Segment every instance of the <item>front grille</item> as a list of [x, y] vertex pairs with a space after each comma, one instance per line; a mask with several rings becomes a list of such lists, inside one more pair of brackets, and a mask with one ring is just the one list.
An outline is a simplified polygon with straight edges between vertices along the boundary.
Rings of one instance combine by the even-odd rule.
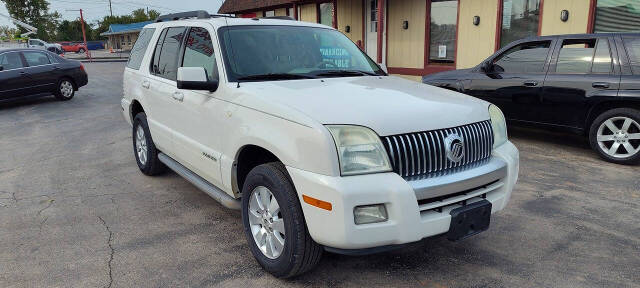
[[[393, 167], [394, 171], [404, 178], [440, 172], [455, 168], [464, 166], [489, 158], [491, 154], [493, 143], [493, 133], [490, 120], [457, 127], [432, 131], [395, 135], [382, 137], [382, 141], [386, 149]], [[446, 156], [445, 140], [449, 135], [454, 133], [458, 134], [461, 137], [464, 144], [464, 157], [458, 162], [453, 162]]]

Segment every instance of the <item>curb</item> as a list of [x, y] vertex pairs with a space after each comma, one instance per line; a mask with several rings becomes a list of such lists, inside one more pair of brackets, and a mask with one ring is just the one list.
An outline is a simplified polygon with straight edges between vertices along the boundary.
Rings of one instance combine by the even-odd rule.
[[99, 59], [92, 59], [91, 61], [88, 59], [73, 59], [84, 63], [99, 63], [118, 62], [127, 62], [128, 60], [128, 58], [124, 58], [106, 59], [102, 58], [104, 59], [97, 58]]

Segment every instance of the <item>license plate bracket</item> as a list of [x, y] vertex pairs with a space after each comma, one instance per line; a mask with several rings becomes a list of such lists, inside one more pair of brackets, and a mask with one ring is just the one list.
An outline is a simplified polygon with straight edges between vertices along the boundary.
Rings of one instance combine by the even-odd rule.
[[486, 200], [482, 200], [476, 202], [465, 205], [465, 206], [453, 209], [450, 213], [451, 217], [451, 222], [449, 230], [447, 234], [447, 238], [452, 241], [457, 241], [462, 240], [488, 230], [490, 222], [492, 203]]

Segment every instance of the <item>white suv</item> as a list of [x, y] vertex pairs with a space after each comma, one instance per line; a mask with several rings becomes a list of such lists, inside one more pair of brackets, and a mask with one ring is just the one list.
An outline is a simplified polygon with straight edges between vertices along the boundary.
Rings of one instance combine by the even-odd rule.
[[241, 210], [245, 234], [252, 252], [263, 268], [278, 277], [290, 277], [307, 271], [317, 264], [323, 251], [348, 254], [365, 254], [393, 248], [431, 236], [445, 234], [452, 240], [459, 240], [487, 230], [491, 214], [505, 208], [516, 182], [519, 168], [518, 150], [507, 138], [505, 120], [500, 110], [489, 103], [458, 93], [390, 76], [343, 34], [326, 26], [283, 19], [239, 19], [208, 14], [201, 11], [164, 16], [142, 30], [124, 74], [123, 115], [133, 128], [133, 147], [139, 168], [145, 175], [155, 175], [169, 167], [227, 207]]

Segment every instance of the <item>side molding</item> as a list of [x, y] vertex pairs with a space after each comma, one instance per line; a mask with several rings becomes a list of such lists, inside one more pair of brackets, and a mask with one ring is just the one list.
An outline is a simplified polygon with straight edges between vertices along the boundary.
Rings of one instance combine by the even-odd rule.
[[161, 162], [191, 183], [217, 201], [222, 205], [230, 209], [237, 210], [241, 210], [241, 202], [238, 200], [233, 198], [220, 189], [194, 173], [173, 159], [163, 153], [159, 153], [158, 157]]

